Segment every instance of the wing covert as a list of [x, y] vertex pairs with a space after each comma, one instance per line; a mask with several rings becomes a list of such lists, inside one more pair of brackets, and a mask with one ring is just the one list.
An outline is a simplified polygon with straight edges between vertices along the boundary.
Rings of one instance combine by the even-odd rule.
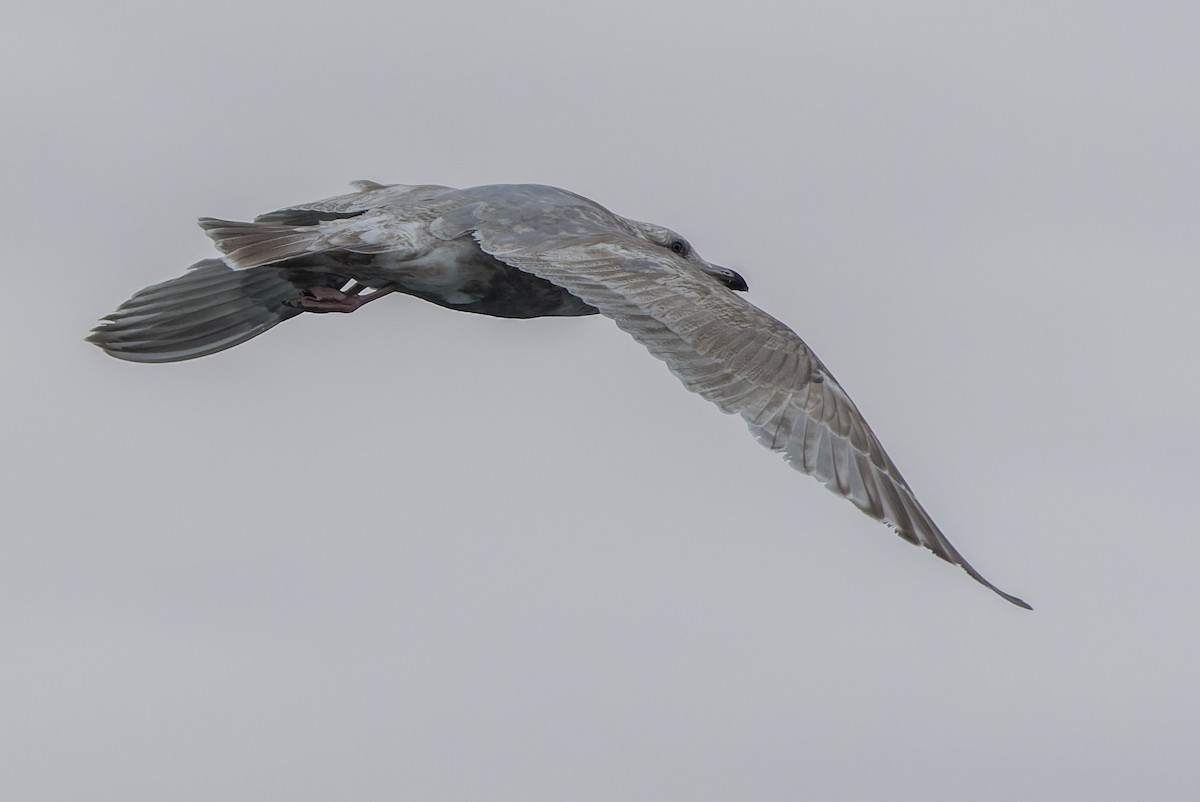
[[1014, 604], [1028, 608], [1028, 604], [994, 586], [966, 561], [928, 515], [847, 394], [801, 339], [790, 328], [710, 278], [693, 265], [624, 232], [576, 230], [555, 238], [514, 235], [505, 221], [488, 222], [485, 210], [475, 210], [474, 236], [484, 251], [508, 264], [557, 284], [596, 308], [665, 363], [684, 385], [728, 413], [741, 415], [760, 444], [783, 455], [791, 466], [812, 476], [874, 518], [883, 521], [909, 542], [922, 545]]

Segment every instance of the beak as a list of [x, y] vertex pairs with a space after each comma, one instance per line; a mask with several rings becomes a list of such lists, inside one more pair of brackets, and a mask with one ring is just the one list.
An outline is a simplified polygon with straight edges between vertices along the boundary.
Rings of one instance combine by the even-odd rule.
[[710, 263], [705, 271], [722, 284], [735, 291], [748, 291], [748, 285], [744, 278], [734, 270]]

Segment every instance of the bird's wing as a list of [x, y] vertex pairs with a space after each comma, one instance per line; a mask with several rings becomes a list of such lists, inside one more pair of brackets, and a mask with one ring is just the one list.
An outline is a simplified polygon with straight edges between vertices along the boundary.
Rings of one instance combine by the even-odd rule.
[[689, 390], [696, 392], [726, 412], [739, 414], [762, 445], [782, 454], [792, 467], [811, 475], [873, 517], [891, 526], [905, 539], [924, 546], [1016, 605], [1029, 608], [1025, 602], [995, 587], [963, 558], [925, 511], [847, 394], [794, 331], [720, 284], [683, 259], [632, 236], [611, 230], [588, 233], [591, 223], [566, 224], [550, 235], [532, 219], [515, 222], [490, 203], [462, 210], [444, 223], [448, 235], [468, 227], [484, 251], [512, 266], [557, 284], [595, 307], [662, 360]]
[[184, 275], [141, 290], [106, 317], [87, 339], [115, 357], [129, 361], [152, 363], [181, 361], [211, 354], [240, 344], [301, 313], [300, 309], [288, 303], [313, 287], [339, 287], [348, 279], [324, 270], [297, 268], [286, 270], [268, 267], [250, 271], [234, 271], [221, 260], [211, 259], [197, 263]]

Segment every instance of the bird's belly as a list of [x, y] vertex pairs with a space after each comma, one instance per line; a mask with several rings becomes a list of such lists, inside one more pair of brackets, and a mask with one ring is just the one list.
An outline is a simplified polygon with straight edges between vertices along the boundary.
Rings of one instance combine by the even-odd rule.
[[523, 318], [546, 316], [571, 316], [595, 314], [597, 310], [556, 285], [501, 262], [480, 250], [473, 240], [464, 238], [448, 242], [416, 259], [390, 263], [387, 254], [380, 254], [370, 266], [380, 279], [396, 285], [400, 291], [452, 309], [500, 317]]

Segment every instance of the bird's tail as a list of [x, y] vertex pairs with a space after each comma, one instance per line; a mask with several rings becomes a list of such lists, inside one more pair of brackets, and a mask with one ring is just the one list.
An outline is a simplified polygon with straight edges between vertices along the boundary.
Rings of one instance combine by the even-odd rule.
[[247, 341], [302, 311], [288, 302], [300, 297], [306, 289], [315, 286], [340, 286], [346, 280], [331, 275], [292, 269], [285, 270], [268, 266], [239, 271], [231, 270], [222, 260], [210, 259], [199, 262], [181, 276], [139, 291], [96, 327], [87, 339], [112, 356], [129, 361], [151, 363], [182, 361], [218, 352]]

